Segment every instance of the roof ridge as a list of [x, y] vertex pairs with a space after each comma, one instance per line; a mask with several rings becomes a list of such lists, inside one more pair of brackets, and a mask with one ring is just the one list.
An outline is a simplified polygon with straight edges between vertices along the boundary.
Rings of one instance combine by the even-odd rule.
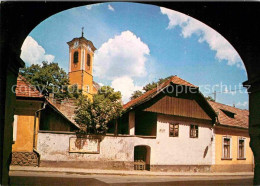
[[[156, 91], [154, 90], [159, 90], [165, 87], [169, 84], [172, 83], [178, 85], [190, 86], [195, 87], [197, 88], [198, 87], [181, 78], [176, 75], [173, 75], [172, 77], [163, 82], [158, 85], [158, 82], [156, 87], [146, 92], [140, 96], [132, 100], [131, 100], [125, 104], [124, 103], [124, 108], [128, 108], [132, 105], [138, 102], [143, 99], [144, 99], [154, 92]], [[183, 83], [181, 82], [175, 82], [176, 78], [178, 78], [177, 80], [183, 81]]]

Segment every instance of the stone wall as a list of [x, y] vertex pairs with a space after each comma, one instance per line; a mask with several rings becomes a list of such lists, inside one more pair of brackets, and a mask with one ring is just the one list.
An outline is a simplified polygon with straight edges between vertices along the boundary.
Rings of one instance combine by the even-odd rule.
[[38, 166], [39, 164], [39, 157], [37, 153], [33, 152], [13, 152], [12, 155], [12, 160], [11, 165], [28, 166]]

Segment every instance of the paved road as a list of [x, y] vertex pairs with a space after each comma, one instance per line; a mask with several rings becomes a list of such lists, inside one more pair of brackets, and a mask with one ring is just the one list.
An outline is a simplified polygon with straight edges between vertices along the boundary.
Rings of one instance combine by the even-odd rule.
[[18, 172], [10, 172], [10, 185], [45, 185], [49, 186], [54, 185], [80, 185], [101, 186], [105, 185], [118, 186], [130, 185], [139, 186], [151, 186], [178, 185], [182, 186], [193, 185], [199, 186], [200, 185], [212, 185], [216, 186], [225, 185], [253, 185], [253, 176], [243, 176], [245, 177], [237, 176], [213, 176], [215, 177], [207, 176], [127, 176], [105, 175], [82, 175], [76, 174], [56, 173], [52, 173]]

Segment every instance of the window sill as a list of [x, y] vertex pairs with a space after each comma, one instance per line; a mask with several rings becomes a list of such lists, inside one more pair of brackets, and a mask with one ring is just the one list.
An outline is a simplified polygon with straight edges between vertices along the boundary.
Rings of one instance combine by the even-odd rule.
[[221, 160], [232, 160], [232, 158], [221, 158]]
[[246, 160], [246, 158], [237, 158], [237, 160]]

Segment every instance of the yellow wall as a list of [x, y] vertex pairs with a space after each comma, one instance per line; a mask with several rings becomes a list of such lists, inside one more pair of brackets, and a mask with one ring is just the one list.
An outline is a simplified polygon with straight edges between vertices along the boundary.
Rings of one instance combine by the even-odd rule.
[[[33, 146], [34, 124], [35, 112], [41, 108], [42, 101], [24, 100], [18, 100], [16, 101], [15, 110], [15, 115], [17, 115], [17, 125], [16, 140], [12, 146], [12, 151], [15, 152], [32, 152], [33, 150]], [[37, 116], [36, 121], [36, 133], [38, 132], [39, 124], [39, 120]], [[37, 135], [35, 139], [36, 141], [37, 139]]]
[[24, 116], [21, 115], [17, 117], [17, 135], [16, 140], [12, 147], [12, 151], [15, 152], [32, 152], [33, 150], [33, 142], [34, 116], [28, 116], [24, 115]]
[[[227, 128], [215, 128], [215, 164], [224, 164], [228, 165], [233, 164], [253, 164], [253, 154], [249, 145], [250, 139], [247, 131], [240, 130]], [[232, 154], [231, 156], [232, 160], [222, 160], [222, 140], [223, 136], [229, 136], [232, 138], [231, 143], [232, 141], [231, 148]], [[244, 137], [246, 138], [245, 143], [245, 160], [238, 160], [238, 138], [240, 137]]]

